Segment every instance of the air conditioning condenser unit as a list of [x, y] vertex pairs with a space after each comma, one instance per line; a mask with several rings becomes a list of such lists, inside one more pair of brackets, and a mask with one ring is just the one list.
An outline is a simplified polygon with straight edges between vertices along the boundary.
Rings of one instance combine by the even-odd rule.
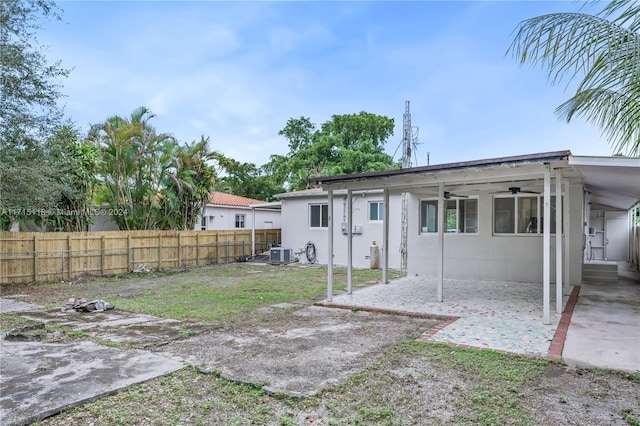
[[275, 247], [277, 248], [271, 248], [270, 253], [270, 263], [289, 263], [293, 262], [294, 258], [293, 253], [293, 249], [288, 248]]

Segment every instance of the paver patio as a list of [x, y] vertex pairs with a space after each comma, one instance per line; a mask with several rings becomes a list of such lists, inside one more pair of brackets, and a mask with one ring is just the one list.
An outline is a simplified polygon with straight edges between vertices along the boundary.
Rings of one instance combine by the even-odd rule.
[[491, 349], [525, 355], [546, 357], [560, 318], [555, 312], [555, 299], [553, 290], [551, 297], [550, 325], [545, 325], [542, 320], [543, 300], [543, 288], [541, 283], [454, 280], [448, 279], [444, 281], [444, 302], [437, 302], [437, 280], [419, 277], [405, 277], [386, 284], [380, 284], [334, 297], [332, 304], [410, 313], [428, 314], [453, 317], [449, 323], [434, 334], [427, 335], [424, 340], [481, 348]]

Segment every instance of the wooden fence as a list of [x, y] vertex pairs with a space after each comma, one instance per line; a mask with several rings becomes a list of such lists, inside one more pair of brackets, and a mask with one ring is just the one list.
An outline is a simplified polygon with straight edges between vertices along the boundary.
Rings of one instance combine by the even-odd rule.
[[[106, 275], [132, 272], [143, 265], [152, 268], [172, 268], [233, 262], [251, 254], [251, 230], [229, 231], [117, 231], [95, 232], [0, 232], [0, 284], [58, 280], [72, 280], [82, 275]], [[258, 253], [281, 241], [280, 229], [255, 230], [255, 248]]]

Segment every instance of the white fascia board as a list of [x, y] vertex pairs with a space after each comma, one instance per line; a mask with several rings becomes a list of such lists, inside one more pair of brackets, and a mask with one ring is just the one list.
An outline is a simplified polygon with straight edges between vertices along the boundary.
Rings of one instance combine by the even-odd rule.
[[[276, 194], [275, 196], [282, 199], [289, 198], [313, 198], [322, 197], [326, 198], [329, 193], [325, 190], [320, 191], [308, 192], [301, 191], [299, 192], [284, 193], [282, 194]], [[384, 190], [376, 188], [374, 189], [358, 190], [354, 190], [354, 195], [373, 194], [382, 193]], [[347, 189], [345, 188], [334, 190], [334, 196], [339, 195], [347, 195]]]
[[254, 209], [263, 209], [276, 210], [281, 207], [282, 204], [279, 200], [278, 202], [258, 203], [249, 205], [249, 208]]
[[616, 157], [618, 156], [610, 157], [586, 156], [570, 156], [567, 163], [571, 166], [590, 166], [625, 167], [640, 168], [640, 158], [636, 157]]
[[333, 184], [327, 184], [326, 188], [330, 187], [335, 190], [350, 188], [354, 190], [379, 189], [390, 189], [403, 190], [418, 187], [432, 186], [437, 187], [440, 183], [449, 184], [467, 184], [493, 182], [502, 180], [509, 181], [509, 180], [543, 176], [545, 167], [542, 163], [519, 165], [504, 165], [488, 168], [484, 167], [459, 170], [450, 170], [421, 174], [396, 176], [350, 182], [346, 181]]

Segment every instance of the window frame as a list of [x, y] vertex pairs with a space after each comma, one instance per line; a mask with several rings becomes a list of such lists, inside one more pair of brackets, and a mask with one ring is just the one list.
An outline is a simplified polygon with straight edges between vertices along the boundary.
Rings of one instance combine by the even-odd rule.
[[201, 217], [200, 226], [200, 230], [207, 230], [208, 224], [208, 217], [204, 215], [204, 212]]
[[[419, 218], [418, 222], [419, 226], [419, 234], [433, 235], [438, 233], [439, 220], [438, 219], [438, 198], [428, 198], [426, 199], [420, 199]], [[435, 205], [435, 212], [433, 217], [435, 217], [435, 221], [433, 230], [429, 230], [429, 220], [431, 217], [427, 212], [427, 216], [423, 213], [423, 209], [425, 205]], [[423, 219], [425, 219], [427, 223], [423, 222]]]
[[[462, 198], [456, 198], [444, 199], [445, 205], [444, 212], [444, 216], [442, 221], [445, 225], [444, 234], [471, 235], [477, 235], [479, 232], [479, 197], [475, 196], [474, 197]], [[439, 199], [437, 198], [426, 198], [420, 200], [419, 223], [419, 234], [437, 234], [438, 232], [439, 221], [437, 212]], [[475, 231], [471, 232], [467, 232], [461, 231], [461, 221], [462, 213], [466, 208], [461, 209], [461, 204], [465, 204], [469, 201], [474, 201], [475, 205]], [[425, 230], [423, 223], [423, 215], [422, 211], [423, 207], [427, 203], [431, 205], [435, 205], [436, 212], [435, 213], [435, 230]], [[451, 203], [455, 203], [455, 210], [453, 215], [455, 222], [455, 228], [449, 228], [449, 213], [453, 210], [448, 207]]]
[[[328, 219], [329, 215], [328, 208], [328, 203], [308, 203], [308, 221], [309, 229], [328, 229]], [[313, 218], [312, 208], [319, 208], [318, 225], [314, 225]], [[323, 218], [323, 213], [325, 214]]]
[[[497, 196], [494, 195], [492, 203], [492, 235], [499, 236], [542, 236], [544, 229], [544, 194], [527, 194], [509, 194]], [[512, 232], [496, 232], [496, 200], [502, 200], [507, 199], [512, 200], [513, 210], [513, 218], [511, 219], [513, 228]], [[527, 224], [524, 231], [521, 231], [523, 223], [520, 217], [522, 211], [521, 202], [526, 199], [536, 199], [536, 216], [530, 216], [529, 224]], [[557, 199], [556, 195], [551, 195], [550, 198], [551, 207], [550, 211], [551, 219], [551, 235], [556, 235], [557, 224], [555, 222], [556, 218], [555, 211], [557, 207]], [[535, 218], [535, 232], [527, 232], [526, 229], [530, 229], [531, 222], [531, 218]], [[564, 229], [564, 211], [563, 209], [561, 221], [561, 231], [560, 235], [563, 235]], [[563, 203], [565, 195], [560, 193], [560, 203]]]
[[235, 229], [246, 229], [246, 214], [239, 213], [235, 213]]
[[[368, 206], [368, 218], [369, 222], [376, 223], [382, 223], [384, 220], [384, 201], [369, 201]], [[377, 217], [376, 219], [372, 219], [372, 210], [371, 210], [373, 205], [377, 205]]]

